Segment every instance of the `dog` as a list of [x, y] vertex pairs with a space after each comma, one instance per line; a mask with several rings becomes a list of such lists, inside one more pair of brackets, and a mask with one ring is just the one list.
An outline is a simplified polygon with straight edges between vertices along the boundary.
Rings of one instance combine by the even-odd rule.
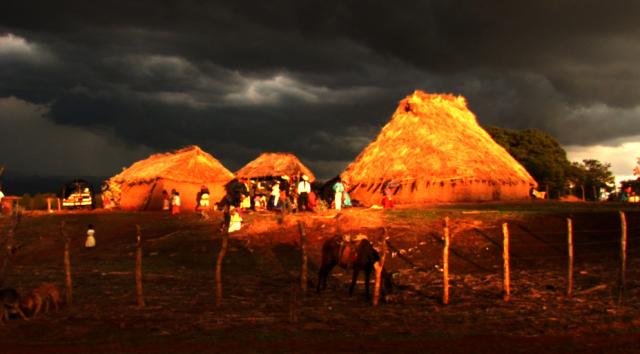
[[42, 298], [39, 294], [32, 291], [23, 298], [20, 306], [24, 313], [32, 318], [35, 318], [41, 310], [43, 302]]
[[0, 290], [0, 300], [2, 303], [0, 322], [3, 323], [9, 321], [11, 314], [18, 314], [23, 320], [28, 320], [27, 316], [23, 312], [20, 307], [20, 297], [18, 293], [15, 289], [11, 288], [4, 288]]
[[30, 314], [32, 318], [36, 318], [37, 316], [42, 310], [43, 304], [45, 313], [49, 311], [51, 305], [57, 312], [62, 301], [60, 292], [54, 283], [44, 283], [34, 289], [26, 296], [24, 298], [20, 306]]

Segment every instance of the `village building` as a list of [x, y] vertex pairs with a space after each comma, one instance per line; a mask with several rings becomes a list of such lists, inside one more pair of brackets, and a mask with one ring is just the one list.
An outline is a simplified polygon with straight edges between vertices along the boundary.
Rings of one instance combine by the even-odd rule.
[[277, 178], [284, 176], [288, 176], [292, 178], [296, 178], [303, 175], [307, 176], [311, 182], [315, 180], [315, 176], [308, 167], [307, 167], [294, 155], [290, 153], [263, 153], [236, 172], [236, 176], [240, 178], [255, 179], [259, 180]]
[[464, 97], [445, 94], [430, 94], [420, 91], [416, 91], [401, 101], [391, 119], [382, 129], [378, 135], [341, 174], [342, 179], [348, 181], [350, 197], [364, 205], [380, 205], [385, 193], [392, 198], [395, 204], [421, 204], [437, 202], [499, 201], [525, 199], [529, 198], [529, 190], [538, 185], [528, 172], [478, 124], [475, 116], [468, 108]]
[[195, 210], [197, 197], [203, 185], [210, 190], [210, 200], [214, 203], [223, 198], [225, 194], [224, 185], [234, 178], [233, 174], [211, 155], [196, 146], [190, 146], [173, 152], [155, 154], [146, 159], [135, 163], [107, 181], [114, 203], [122, 209], [131, 210], [161, 210], [163, 206], [163, 191], [170, 191], [175, 190], [180, 193], [181, 205], [182, 210]]

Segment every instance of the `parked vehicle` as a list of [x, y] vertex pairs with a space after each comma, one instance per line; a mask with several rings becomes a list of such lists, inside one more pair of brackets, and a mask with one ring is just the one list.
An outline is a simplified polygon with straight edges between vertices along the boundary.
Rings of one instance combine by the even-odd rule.
[[67, 183], [63, 186], [62, 195], [63, 202], [62, 203], [63, 208], [93, 208], [93, 194], [91, 186], [87, 181], [78, 179]]

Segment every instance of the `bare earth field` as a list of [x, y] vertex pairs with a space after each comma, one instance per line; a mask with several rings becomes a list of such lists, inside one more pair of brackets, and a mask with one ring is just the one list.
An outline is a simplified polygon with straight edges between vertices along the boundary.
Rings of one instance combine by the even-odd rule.
[[[8, 353], [119, 353], [124, 352], [165, 353], [236, 352], [442, 352], [450, 353], [491, 352], [640, 352], [640, 208], [619, 204], [545, 203], [500, 204], [485, 203], [387, 211], [360, 209], [347, 210], [337, 216], [335, 212], [295, 214], [283, 218], [271, 213], [245, 214], [244, 229], [231, 235], [229, 250], [223, 262], [224, 303], [215, 307], [215, 263], [222, 237], [218, 229], [221, 213], [206, 219], [195, 213], [184, 213], [176, 218], [161, 212], [128, 213], [99, 211], [25, 214], [15, 230], [15, 241], [20, 245], [3, 285], [25, 292], [44, 282], [53, 282], [64, 289], [62, 220], [71, 239], [71, 257], [73, 281], [73, 304], [28, 321], [14, 318], [0, 328], [0, 351]], [[314, 291], [322, 241], [337, 233], [364, 233], [378, 246], [386, 226], [391, 243], [401, 254], [389, 254], [386, 267], [394, 273], [395, 288], [380, 306], [374, 308], [364, 299], [362, 280], [353, 297], [348, 297], [349, 271], [334, 269], [326, 291], [318, 294]], [[442, 225], [445, 215], [450, 218], [452, 237], [450, 304], [442, 305]], [[144, 243], [144, 290], [147, 307], [136, 308], [134, 273], [136, 224], [141, 226]], [[511, 238], [511, 302], [502, 301], [502, 222], [508, 222]], [[626, 212], [629, 239], [626, 282], [621, 302], [618, 289], [620, 268], [620, 209]], [[573, 218], [575, 245], [574, 297], [567, 298], [566, 217]], [[303, 221], [309, 241], [309, 291], [305, 294], [298, 288], [301, 263], [298, 222]], [[97, 248], [91, 251], [83, 249], [86, 225], [95, 224]], [[1, 237], [6, 239], [11, 218], [0, 217]]]

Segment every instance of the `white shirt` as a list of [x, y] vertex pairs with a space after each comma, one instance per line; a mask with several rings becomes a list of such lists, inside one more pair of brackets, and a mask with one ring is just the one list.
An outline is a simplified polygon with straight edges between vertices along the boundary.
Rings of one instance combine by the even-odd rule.
[[299, 195], [300, 194], [304, 192], [309, 193], [310, 193], [311, 189], [310, 187], [310, 183], [307, 181], [304, 180], [299, 182], [297, 191]]

